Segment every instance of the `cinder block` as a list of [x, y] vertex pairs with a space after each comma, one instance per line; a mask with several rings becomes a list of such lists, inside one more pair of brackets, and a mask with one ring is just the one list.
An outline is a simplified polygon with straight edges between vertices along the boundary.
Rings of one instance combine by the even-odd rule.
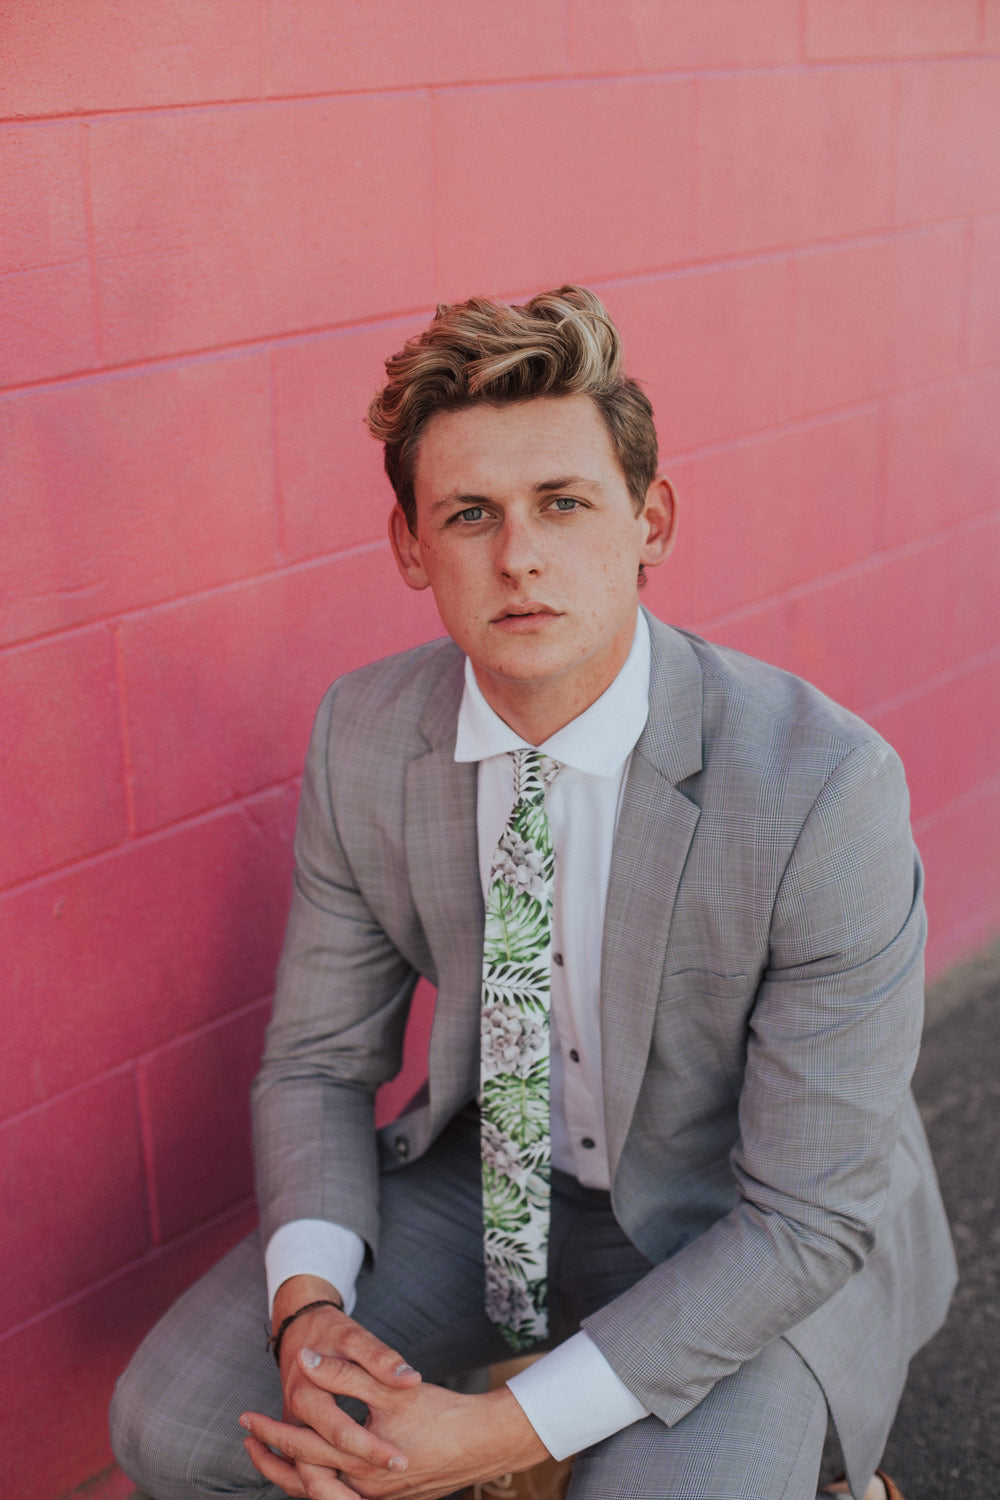
[[926, 896], [929, 922], [928, 969], [933, 975], [980, 947], [996, 934], [1000, 920], [1000, 863], [995, 856], [1000, 840], [1000, 784], [995, 782], [978, 797], [972, 797], [915, 829], [927, 874]]
[[0, 404], [0, 446], [5, 456], [5, 547], [0, 550], [0, 638], [11, 640], [76, 624], [256, 573], [278, 562], [268, 364], [264, 354], [202, 360], [38, 390]]
[[123, 622], [122, 635], [137, 826], [146, 831], [300, 774], [311, 723], [320, 698], [334, 676], [368, 661], [442, 632], [429, 593], [413, 594], [398, 579], [387, 543], [374, 550], [296, 570]]
[[949, 224], [894, 238], [891, 242], [891, 315], [889, 377], [891, 385], [914, 384], [952, 374], [960, 368], [965, 268], [965, 226]]
[[108, 358], [126, 360], [358, 320], [373, 313], [425, 305], [433, 300], [431, 218], [433, 199], [429, 98], [422, 94], [388, 94], [265, 104], [231, 109], [136, 115], [102, 120], [89, 126], [100, 303]]
[[[557, 285], [568, 280], [591, 280], [671, 265], [691, 254], [694, 87], [688, 80], [641, 80], [582, 82], [448, 92], [435, 100], [435, 143], [437, 167], [436, 244], [444, 296], [450, 300], [477, 292]], [[635, 150], [653, 129], [664, 149]]]
[[878, 417], [873, 410], [739, 443], [685, 460], [668, 467], [680, 498], [679, 554], [666, 564], [667, 584], [680, 595], [685, 615], [705, 621], [783, 593], [794, 586], [864, 560], [876, 549], [878, 534]]
[[983, 42], [986, 50], [992, 52], [1000, 51], [1000, 0], [985, 0], [984, 9], [984, 23]]
[[[71, 123], [0, 126], [0, 181], [4, 186], [0, 199], [0, 273], [80, 260], [86, 256], [85, 210], [79, 126]], [[9, 15], [4, 15], [4, 77], [9, 76], [10, 62], [6, 49]]]
[[625, 341], [627, 370], [642, 382], [654, 404], [663, 458], [709, 444], [726, 441], [787, 420], [790, 414], [789, 367], [791, 297], [789, 267], [784, 260], [773, 260], [610, 286], [603, 290], [611, 313], [620, 323]]
[[[184, 1289], [251, 1230], [254, 1216], [245, 1207], [186, 1240], [183, 1245], [147, 1257], [134, 1268], [0, 1341], [0, 1397], [5, 1415], [5, 1460], [9, 1474], [18, 1476], [17, 1500], [52, 1500], [107, 1467], [113, 1461], [107, 1435], [107, 1410], [115, 1381], [147, 1330]], [[53, 1421], [53, 1412], [63, 1413], [63, 1419]]]
[[109, 856], [0, 897], [0, 950], [5, 956], [5, 1034], [0, 1056], [0, 1109], [5, 1115], [23, 1110], [271, 992], [290, 893], [291, 841], [295, 796], [277, 792], [169, 835], [132, 844]]
[[0, 743], [7, 794], [0, 801], [0, 888], [114, 846], [127, 835], [119, 706], [112, 641], [108, 631], [97, 629], [35, 647], [0, 653]]
[[950, 804], [988, 786], [997, 778], [997, 747], [1000, 742], [1000, 660], [994, 659], [885, 710], [876, 710], [871, 719], [876, 728], [898, 750], [906, 766], [914, 822], [939, 812]]
[[719, 644], [787, 670], [789, 653], [787, 608], [784, 600], [748, 610], [716, 620], [695, 623], [696, 632]]
[[698, 248], [703, 255], [731, 255], [752, 250], [819, 242], [884, 226], [889, 216], [892, 169], [892, 80], [887, 69], [838, 67], [709, 77], [698, 80]]
[[897, 218], [901, 223], [973, 213], [1000, 208], [1000, 173], [996, 168], [996, 133], [987, 122], [996, 121], [996, 101], [1000, 93], [1000, 59], [974, 58], [907, 67], [900, 74]]
[[968, 331], [968, 360], [974, 366], [1000, 362], [1000, 214], [978, 216], [973, 222], [973, 242], [969, 294]]
[[384, 360], [427, 323], [430, 312], [422, 318], [306, 339], [279, 346], [273, 351], [276, 447], [285, 545], [290, 558], [311, 557], [384, 538], [393, 496], [382, 466], [382, 446], [368, 434], [362, 420], [373, 393], [385, 380]]
[[603, 0], [571, 0], [573, 69], [596, 74], [666, 71], [688, 68], [747, 67], [793, 63], [798, 60], [798, 0], [757, 0], [749, 6], [744, 0], [672, 0], [668, 6], [660, 0], [626, 0], [612, 7]]
[[[996, 510], [1000, 496], [1000, 435], [997, 428], [997, 413], [1000, 408], [1000, 371], [994, 369], [896, 398], [889, 404], [887, 432], [887, 496], [886, 523], [888, 540], [894, 544], [948, 527], [964, 519]], [[984, 567], [987, 558], [980, 556], [974, 571], [995, 574], [995, 568]]]
[[96, 361], [93, 333], [91, 281], [86, 265], [80, 263], [10, 273], [0, 277], [0, 387], [17, 385], [93, 368]]
[[0, 1125], [0, 1258], [8, 1272], [0, 1285], [0, 1330], [9, 1330], [143, 1253], [147, 1240], [133, 1076], [121, 1071]]
[[85, 6], [66, 5], [62, 0], [32, 0], [31, 4], [5, 7], [3, 21], [4, 68], [0, 74], [0, 116], [59, 114], [255, 96], [259, 88], [261, 0], [172, 0], [168, 7], [156, 0], [89, 0]]
[[863, 716], [883, 701], [952, 669], [1000, 643], [1000, 619], [995, 608], [995, 571], [982, 566], [983, 557], [997, 557], [1000, 544], [1000, 521], [991, 521], [947, 536], [934, 544], [897, 553], [868, 568], [859, 568], [813, 588], [797, 591], [789, 597], [790, 667]]
[[561, 74], [567, 66], [567, 18], [564, 0], [509, 0], [500, 7], [484, 0], [416, 0], [394, 7], [390, 23], [384, 25], [362, 0], [332, 5], [316, 4], [314, 0], [286, 0], [272, 10], [270, 20], [270, 92], [277, 95], [396, 88]]
[[792, 378], [792, 402], [797, 414], [823, 411], [875, 397], [884, 387], [887, 377], [893, 288], [891, 247], [884, 239], [799, 254], [794, 261], [794, 304]]
[[251, 1196], [253, 1189], [250, 1137], [249, 1088], [261, 1059], [264, 1032], [270, 1013], [270, 1000], [165, 1046], [140, 1061], [138, 1066], [152, 1143], [153, 1175], [150, 1186], [160, 1238], [166, 1242]]
[[947, 5], [935, 0], [847, 0], [805, 0], [805, 54], [812, 59], [882, 58], [893, 59], [975, 50], [978, 38], [978, 0], [948, 0]]

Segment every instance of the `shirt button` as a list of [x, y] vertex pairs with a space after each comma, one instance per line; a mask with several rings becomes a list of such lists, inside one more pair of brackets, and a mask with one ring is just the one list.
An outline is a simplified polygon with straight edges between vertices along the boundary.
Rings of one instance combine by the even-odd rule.
[[404, 1136], [397, 1136], [394, 1143], [395, 1154], [400, 1161], [404, 1161], [408, 1159], [409, 1153], [409, 1144], [408, 1139]]
[[578, 1051], [575, 1048], [570, 1050], [569, 1055], [570, 1059], [575, 1063], [578, 1063], [580, 1059]]
[[553, 953], [553, 962], [558, 966], [563, 966], [564, 960], [562, 953]]
[[583, 1137], [580, 1143], [583, 1148], [588, 1149], [593, 1149], [595, 1146], [595, 1141], [589, 1137]]

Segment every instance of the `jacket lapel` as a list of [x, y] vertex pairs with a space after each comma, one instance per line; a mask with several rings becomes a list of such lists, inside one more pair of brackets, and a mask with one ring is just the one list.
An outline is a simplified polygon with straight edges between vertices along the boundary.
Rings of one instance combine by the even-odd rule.
[[456, 668], [432, 691], [420, 725], [428, 744], [427, 752], [409, 763], [406, 775], [406, 848], [414, 901], [432, 954], [438, 959], [439, 971], [434, 977], [438, 990], [429, 1056], [435, 1110], [457, 1107], [477, 1085], [479, 1015], [484, 919], [484, 909], [478, 864], [476, 765], [454, 762], [457, 713], [462, 691], [462, 657], [456, 652]]
[[678, 885], [699, 815], [698, 805], [679, 790], [677, 784], [701, 769], [702, 697], [701, 671], [694, 653], [685, 638], [650, 617], [651, 647], [650, 716], [633, 754], [615, 840], [604, 927], [601, 986], [602, 1067], [609, 1164], [613, 1178], [644, 1077]]

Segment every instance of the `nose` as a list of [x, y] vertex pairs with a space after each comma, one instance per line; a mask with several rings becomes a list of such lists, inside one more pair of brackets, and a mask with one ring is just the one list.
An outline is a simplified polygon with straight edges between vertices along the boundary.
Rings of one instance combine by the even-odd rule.
[[543, 567], [538, 539], [529, 519], [507, 514], [496, 535], [495, 546], [495, 561], [498, 572], [504, 577], [516, 583], [537, 575]]

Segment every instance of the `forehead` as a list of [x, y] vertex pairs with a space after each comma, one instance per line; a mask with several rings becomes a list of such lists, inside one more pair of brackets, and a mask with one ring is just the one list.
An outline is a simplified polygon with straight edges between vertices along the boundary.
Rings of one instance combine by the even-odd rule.
[[575, 395], [552, 398], [546, 397], [498, 406], [482, 404], [460, 410], [438, 412], [429, 420], [420, 437], [414, 476], [416, 494], [457, 490], [466, 493], [490, 493], [494, 488], [537, 484], [557, 474], [587, 475], [603, 485], [625, 484], [624, 475], [599, 410], [589, 396]]

